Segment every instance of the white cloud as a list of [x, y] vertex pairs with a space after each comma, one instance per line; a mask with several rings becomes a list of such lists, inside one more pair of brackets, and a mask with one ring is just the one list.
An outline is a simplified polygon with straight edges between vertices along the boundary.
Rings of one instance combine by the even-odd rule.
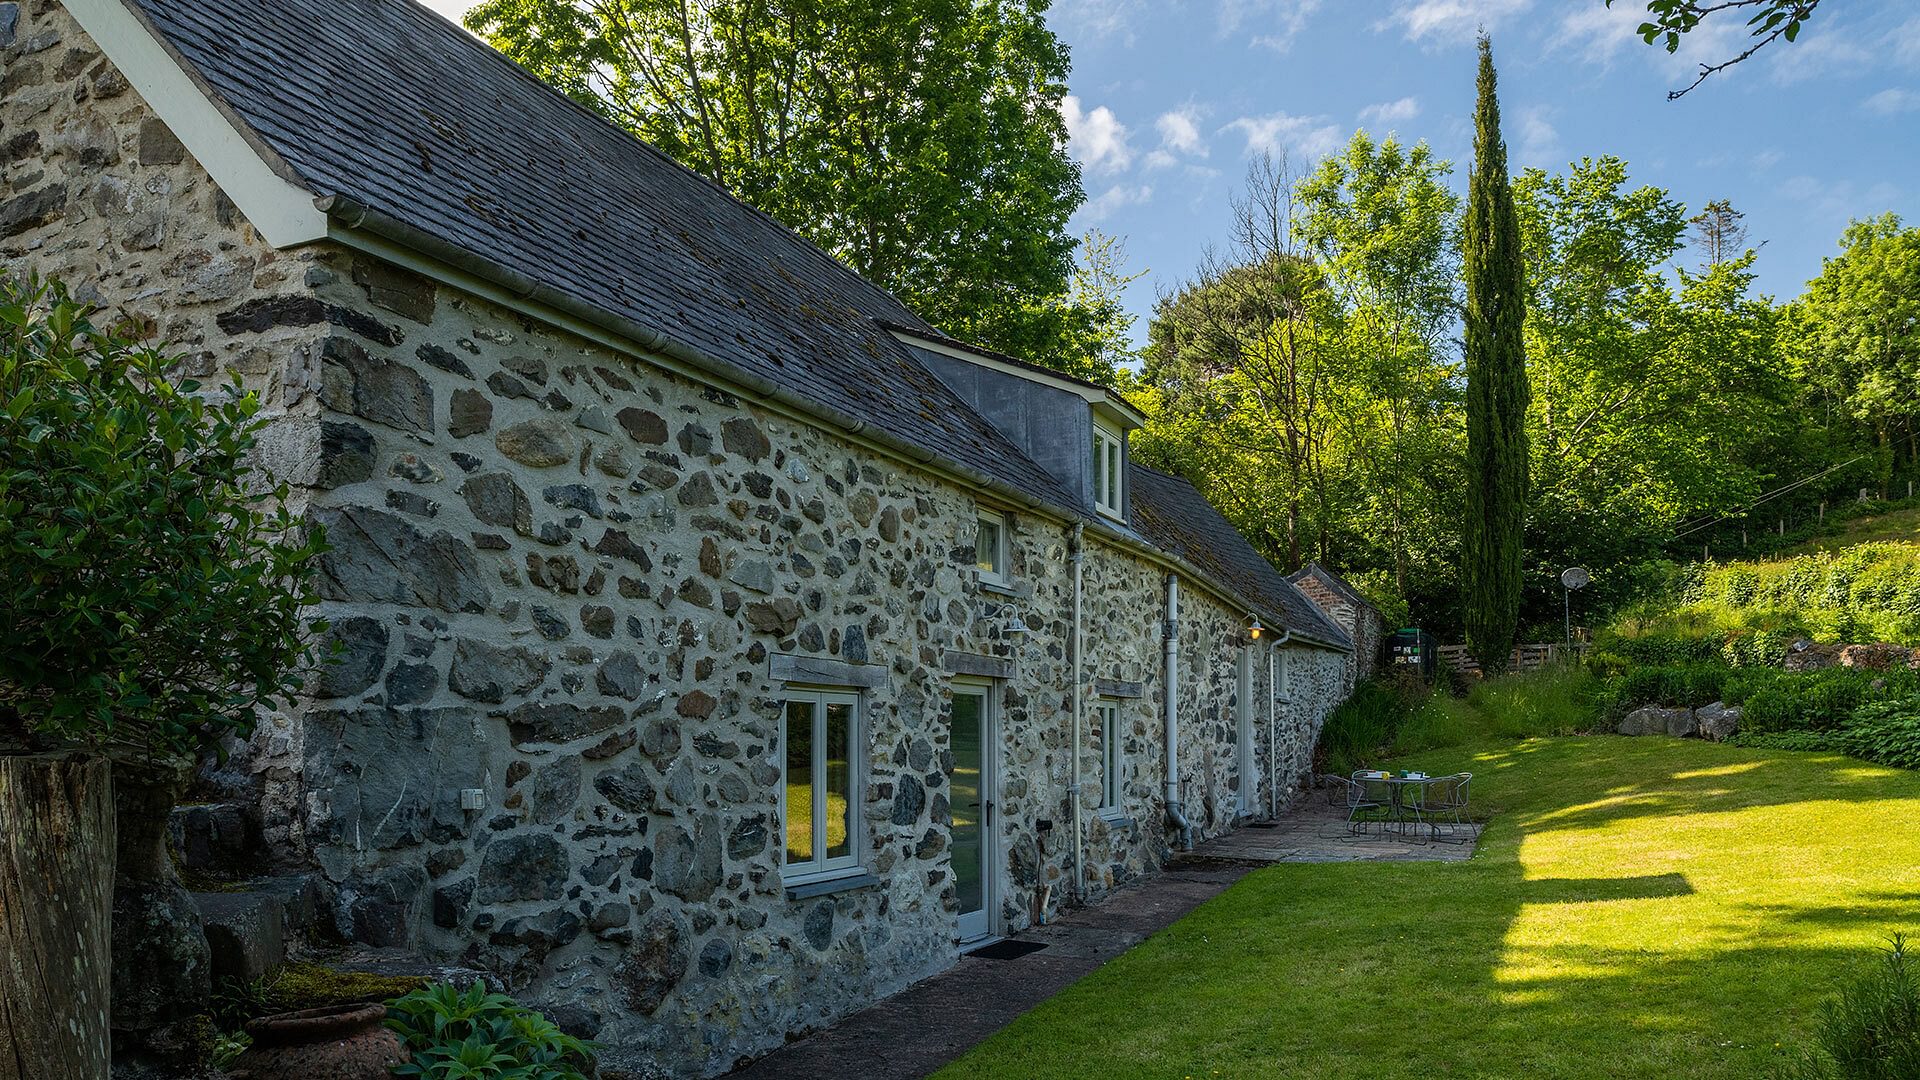
[[1483, 29], [1491, 31], [1502, 21], [1531, 8], [1532, 0], [1402, 0], [1393, 12], [1376, 24], [1376, 29], [1399, 28], [1409, 41], [1445, 44], [1469, 41]]
[[1857, 72], [1872, 62], [1871, 54], [1851, 40], [1849, 35], [1830, 31], [1811, 36], [1803, 36], [1795, 43], [1777, 42], [1769, 48], [1768, 69], [1776, 84], [1789, 85], [1810, 80]]
[[1386, 127], [1412, 120], [1420, 114], [1421, 107], [1417, 98], [1413, 96], [1406, 96], [1395, 101], [1370, 104], [1359, 111], [1359, 118], [1362, 124]]
[[1248, 44], [1286, 53], [1310, 20], [1322, 7], [1325, 0], [1221, 0], [1218, 7], [1219, 31], [1222, 37], [1231, 36], [1245, 27], [1254, 31]]
[[1244, 136], [1248, 153], [1297, 154], [1310, 158], [1321, 158], [1334, 151], [1342, 140], [1342, 130], [1322, 117], [1296, 116], [1281, 112], [1262, 116], [1237, 118], [1224, 126], [1221, 131], [1236, 131]]
[[1757, 171], [1769, 171], [1782, 162], [1786, 156], [1784, 152], [1777, 148], [1769, 148], [1752, 155], [1752, 166]]
[[1909, 64], [1920, 65], [1920, 18], [1914, 18], [1901, 25], [1892, 33], [1891, 38], [1895, 54], [1901, 61]]
[[1888, 116], [1920, 110], [1920, 93], [1902, 88], [1889, 88], [1872, 95], [1863, 101], [1863, 107], [1871, 112]]
[[1517, 128], [1520, 139], [1518, 154], [1522, 165], [1547, 167], [1556, 163], [1549, 161], [1560, 153], [1559, 133], [1549, 119], [1552, 110], [1544, 106], [1534, 106], [1521, 109], [1517, 115]]
[[[1561, 19], [1547, 45], [1549, 50], [1563, 49], [1577, 53], [1587, 62], [1605, 66], [1621, 49], [1648, 48], [1636, 29], [1648, 20], [1644, 4], [1621, 2], [1609, 7], [1600, 3], [1576, 5]], [[1704, 22], [1699, 30], [1704, 30], [1710, 25]]]
[[1890, 182], [1882, 181], [1862, 189], [1850, 180], [1820, 180], [1810, 176], [1798, 175], [1783, 182], [1778, 189], [1781, 194], [1822, 218], [1829, 219], [1855, 219], [1878, 215], [1887, 211], [1901, 196], [1901, 191]]
[[1133, 153], [1127, 141], [1129, 131], [1105, 105], [1085, 112], [1079, 97], [1069, 94], [1062, 100], [1061, 111], [1068, 132], [1070, 154], [1091, 172], [1117, 172], [1125, 169], [1131, 164]]
[[1097, 222], [1105, 219], [1126, 206], [1146, 203], [1152, 198], [1153, 188], [1149, 185], [1137, 185], [1115, 184], [1097, 197], [1084, 204], [1079, 213], [1087, 222]]
[[1144, 5], [1140, 0], [1062, 0], [1051, 8], [1049, 21], [1056, 30], [1071, 30], [1078, 36], [1099, 40], [1116, 40], [1131, 47], [1135, 39], [1133, 28], [1135, 18]]
[[1190, 107], [1161, 114], [1156, 123], [1156, 128], [1161, 136], [1163, 149], [1201, 157], [1207, 156], [1208, 150], [1199, 131], [1197, 111]]

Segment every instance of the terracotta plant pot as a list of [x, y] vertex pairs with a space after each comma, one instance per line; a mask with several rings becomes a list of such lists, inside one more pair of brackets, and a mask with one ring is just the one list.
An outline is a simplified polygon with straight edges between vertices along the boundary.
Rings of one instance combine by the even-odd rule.
[[376, 1003], [333, 1006], [278, 1014], [249, 1022], [245, 1029], [254, 1041], [228, 1073], [235, 1080], [389, 1080], [391, 1067], [406, 1062], [408, 1055], [397, 1035], [385, 1028], [386, 1006]]

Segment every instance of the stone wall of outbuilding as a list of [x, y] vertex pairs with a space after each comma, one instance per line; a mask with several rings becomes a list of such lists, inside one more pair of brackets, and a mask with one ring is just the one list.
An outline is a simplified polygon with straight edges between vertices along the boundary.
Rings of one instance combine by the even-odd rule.
[[[177, 350], [197, 375], [236, 370], [268, 405], [262, 463], [295, 485], [301, 510], [329, 530], [321, 591], [344, 661], [317, 673], [299, 707], [269, 717], [224, 775], [252, 798], [271, 854], [319, 881], [332, 934], [481, 966], [606, 1046], [609, 1064], [708, 1075], [901, 988], [955, 960], [947, 720], [954, 666], [1000, 669], [1004, 930], [1072, 903], [1071, 529], [1028, 512], [1011, 514], [1011, 591], [983, 586], [971, 568], [978, 493], [651, 361], [622, 355], [474, 296], [329, 243], [284, 253], [268, 247], [56, 4], [31, 0], [1, 20], [0, 251], [10, 266], [52, 274]], [[1174, 843], [1163, 812], [1165, 568], [1090, 537], [1084, 558], [1087, 719], [1080, 753], [1088, 901], [1161, 866]], [[796, 655], [865, 683], [860, 848], [874, 885], [792, 900], [781, 883], [780, 665]], [[1257, 778], [1237, 776], [1237, 653], [1246, 646], [1243, 613], [1182, 582], [1181, 794], [1201, 840], [1232, 827], [1237, 786], [1252, 783], [1264, 807], [1271, 775], [1266, 645], [1252, 646]], [[1341, 654], [1293, 647], [1279, 730], [1281, 803], [1294, 793], [1323, 715], [1344, 692]], [[1098, 679], [1122, 710], [1125, 822], [1101, 819], [1092, 703]], [[1016, 612], [1032, 632], [1001, 632]]]

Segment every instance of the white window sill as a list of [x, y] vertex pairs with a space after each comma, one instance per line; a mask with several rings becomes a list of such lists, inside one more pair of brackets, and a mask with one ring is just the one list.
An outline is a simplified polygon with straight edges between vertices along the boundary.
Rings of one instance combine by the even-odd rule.
[[1127, 828], [1133, 825], [1132, 819], [1122, 810], [1118, 808], [1103, 808], [1098, 812], [1098, 816], [1112, 827], [1119, 828]]
[[983, 576], [977, 579], [979, 587], [984, 591], [1008, 597], [1017, 597], [1017, 592], [1010, 582]]
[[799, 900], [878, 885], [882, 883], [880, 879], [869, 873], [863, 868], [854, 868], [811, 875], [783, 882], [787, 900]]

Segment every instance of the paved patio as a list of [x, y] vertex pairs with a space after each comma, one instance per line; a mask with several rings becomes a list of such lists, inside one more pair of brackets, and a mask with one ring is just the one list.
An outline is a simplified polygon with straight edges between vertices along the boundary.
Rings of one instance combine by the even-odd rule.
[[1347, 830], [1345, 809], [1329, 806], [1316, 793], [1316, 799], [1272, 823], [1253, 823], [1204, 844], [1182, 858], [1189, 863], [1228, 863], [1253, 865], [1284, 862], [1463, 861], [1471, 857], [1477, 844], [1479, 826], [1443, 826], [1444, 833], [1438, 841], [1391, 831], [1356, 835]]

